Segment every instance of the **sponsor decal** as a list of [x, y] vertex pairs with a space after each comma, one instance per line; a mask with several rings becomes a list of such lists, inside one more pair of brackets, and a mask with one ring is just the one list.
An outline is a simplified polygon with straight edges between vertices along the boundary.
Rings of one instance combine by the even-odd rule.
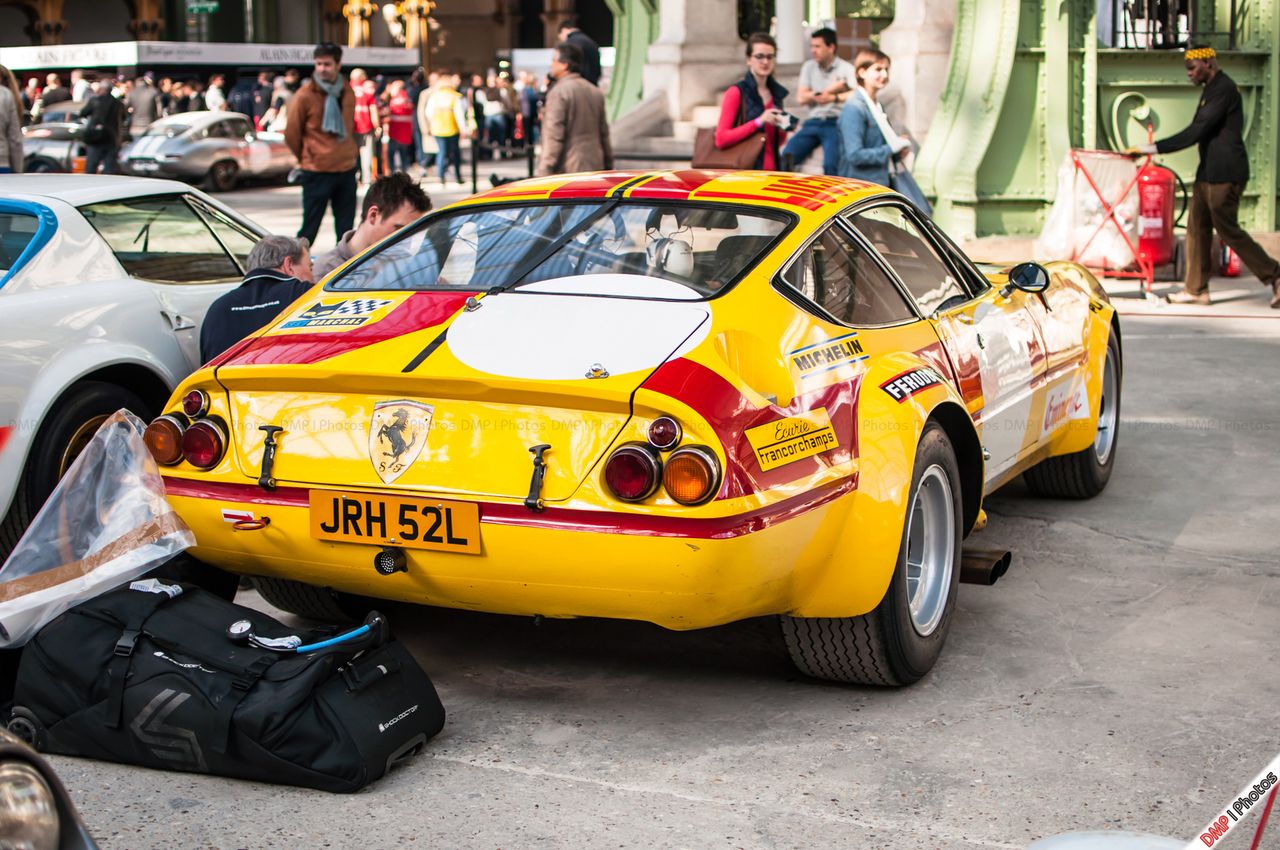
[[839, 444], [826, 408], [819, 408], [807, 412], [777, 420], [745, 430], [745, 434], [755, 453], [761, 470], [766, 471], [837, 448]]
[[1068, 383], [1050, 389], [1046, 399], [1045, 411], [1042, 423], [1041, 440], [1068, 421], [1089, 419], [1090, 414], [1086, 390], [1082, 384], [1074, 388]]
[[900, 403], [912, 396], [928, 388], [942, 383], [942, 379], [931, 368], [921, 367], [902, 373], [879, 386], [896, 401]]
[[[1198, 836], [1187, 843], [1186, 849], [1215, 847], [1220, 843], [1256, 809], [1262, 809], [1270, 805], [1267, 801], [1268, 797], [1275, 798], [1280, 780], [1277, 775], [1280, 770], [1280, 755], [1278, 755], [1212, 820], [1203, 828]], [[1261, 824], [1255, 838], [1255, 848], [1261, 835]]]
[[256, 520], [256, 516], [253, 512], [237, 509], [229, 509], [225, 508], [221, 510], [222, 520], [227, 523], [234, 523], [244, 521], [251, 521]]
[[279, 329], [353, 328], [373, 320], [375, 314], [394, 302], [388, 299], [358, 298], [344, 300], [328, 304], [317, 302], [284, 322]]
[[419, 707], [418, 703], [413, 705], [395, 717], [385, 722], [379, 722], [378, 727], [380, 733], [384, 732], [400, 721], [416, 712]]
[[168, 718], [190, 698], [192, 694], [164, 688], [142, 708], [129, 725], [138, 740], [147, 747], [155, 757], [179, 769], [208, 773], [208, 768], [194, 730], [167, 723]]
[[801, 379], [831, 371], [845, 365], [867, 359], [869, 355], [865, 353], [860, 341], [856, 338], [858, 334], [854, 332], [794, 350], [788, 353], [792, 366], [799, 372]]
[[434, 410], [432, 405], [406, 400], [382, 401], [375, 405], [370, 427], [369, 446], [370, 459], [378, 475], [384, 483], [389, 484], [397, 479], [416, 461], [425, 445], [432, 422]]

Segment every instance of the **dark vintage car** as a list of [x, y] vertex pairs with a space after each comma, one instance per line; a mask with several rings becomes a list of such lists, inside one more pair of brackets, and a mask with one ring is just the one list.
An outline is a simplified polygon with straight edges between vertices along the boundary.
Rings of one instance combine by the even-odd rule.
[[55, 848], [59, 850], [97, 850], [98, 846], [86, 829], [69, 795], [48, 763], [26, 743], [4, 729], [0, 729], [0, 847], [29, 848]]
[[238, 113], [208, 111], [183, 113], [162, 118], [151, 125], [145, 133], [125, 146], [121, 153], [120, 161], [122, 172], [129, 174], [204, 182], [206, 188], [216, 191], [229, 191], [244, 179], [284, 179], [297, 163], [280, 133], [257, 132], [246, 117]]

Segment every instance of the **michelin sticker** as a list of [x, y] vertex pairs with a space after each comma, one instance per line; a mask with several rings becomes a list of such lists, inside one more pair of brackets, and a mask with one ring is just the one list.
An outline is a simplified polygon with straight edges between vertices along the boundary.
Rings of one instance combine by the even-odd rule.
[[745, 434], [756, 455], [761, 470], [766, 471], [837, 448], [839, 444], [825, 408], [819, 408], [794, 416], [788, 417], [746, 430]]
[[802, 379], [834, 370], [848, 364], [868, 359], [869, 355], [864, 352], [861, 342], [855, 338], [859, 335], [855, 332], [793, 350], [787, 354], [792, 365]]
[[283, 323], [279, 329], [322, 328], [349, 328], [362, 325], [370, 321], [375, 313], [394, 302], [388, 299], [359, 298], [340, 301], [328, 304], [317, 302]]

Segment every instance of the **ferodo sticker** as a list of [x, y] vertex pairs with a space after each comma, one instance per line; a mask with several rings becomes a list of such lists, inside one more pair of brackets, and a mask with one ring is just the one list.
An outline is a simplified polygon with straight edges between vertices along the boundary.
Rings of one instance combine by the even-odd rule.
[[761, 470], [766, 471], [837, 448], [839, 444], [826, 409], [818, 408], [798, 415], [788, 417], [746, 430], [745, 434], [755, 453]]
[[394, 303], [391, 299], [356, 298], [343, 300], [331, 303], [316, 302], [280, 325], [279, 330], [304, 329], [310, 330], [327, 329], [345, 330], [363, 325], [369, 322], [384, 317], [386, 307]]
[[930, 387], [941, 384], [941, 379], [933, 370], [926, 367], [921, 367], [902, 373], [879, 386], [883, 390], [895, 400], [900, 403], [912, 396]]
[[788, 354], [792, 364], [802, 379], [811, 376], [831, 371], [847, 364], [867, 359], [869, 355], [864, 352], [861, 342], [855, 338], [859, 335], [854, 332], [794, 350]]

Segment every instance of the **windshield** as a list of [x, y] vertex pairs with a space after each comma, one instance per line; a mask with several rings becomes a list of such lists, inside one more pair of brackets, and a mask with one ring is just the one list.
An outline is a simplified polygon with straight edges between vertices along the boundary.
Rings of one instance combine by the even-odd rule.
[[790, 221], [785, 215], [768, 211], [745, 211], [723, 207], [600, 202], [589, 204], [547, 204], [518, 207], [471, 207], [437, 217], [371, 255], [328, 284], [329, 290], [483, 290], [499, 287], [598, 295], [688, 299], [713, 296], [738, 279], [779, 239]]
[[152, 125], [145, 131], [144, 136], [160, 136], [171, 138], [182, 135], [191, 129], [191, 125], [182, 123], [157, 123]]

